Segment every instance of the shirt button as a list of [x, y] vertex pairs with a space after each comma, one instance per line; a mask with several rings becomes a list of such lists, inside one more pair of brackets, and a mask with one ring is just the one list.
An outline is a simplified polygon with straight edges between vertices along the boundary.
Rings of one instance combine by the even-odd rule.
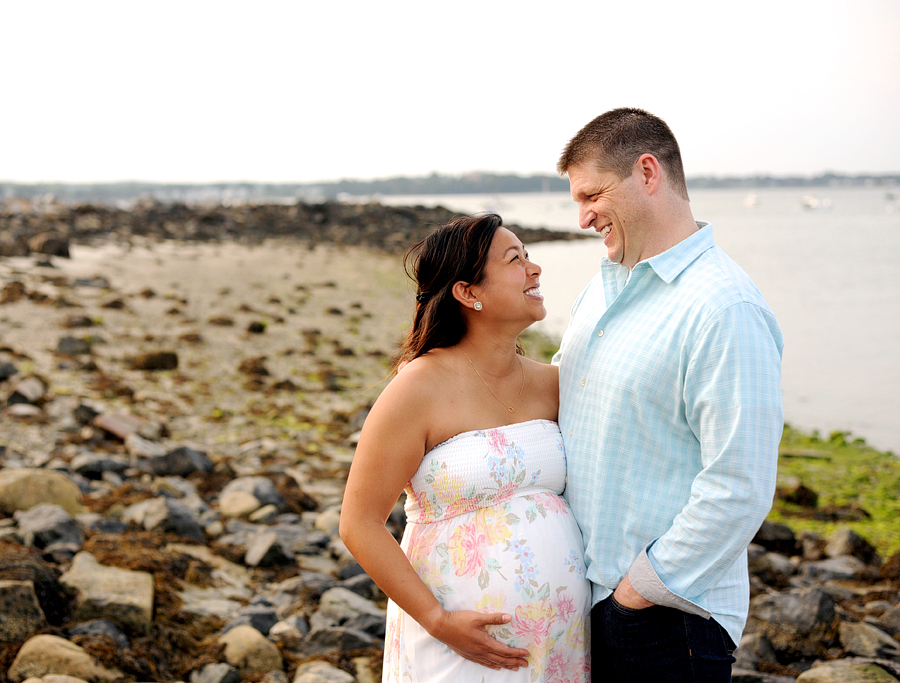
[[573, 435], [573, 431], [571, 428], [568, 433], [570, 437], [571, 436]]
[[604, 331], [602, 329], [598, 331], [597, 334], [598, 337], [602, 337], [604, 335]]
[[582, 379], [581, 381], [581, 385], [583, 388], [586, 384], [586, 379]]

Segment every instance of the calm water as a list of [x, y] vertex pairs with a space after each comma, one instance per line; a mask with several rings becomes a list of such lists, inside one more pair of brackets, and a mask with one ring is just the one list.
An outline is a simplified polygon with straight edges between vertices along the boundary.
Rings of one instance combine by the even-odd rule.
[[[786, 419], [793, 426], [826, 434], [834, 430], [849, 431], [877, 447], [900, 454], [900, 204], [882, 188], [860, 189], [839, 188], [825, 190], [783, 189], [754, 191], [755, 203], [745, 190], [693, 190], [692, 203], [695, 218], [712, 222], [717, 243], [750, 274], [776, 314], [785, 336], [783, 383]], [[543, 267], [542, 284], [549, 316], [538, 327], [559, 338], [565, 328], [571, 303], [596, 270], [605, 250], [600, 240], [528, 245], [532, 259]], [[439, 205], [465, 213], [494, 210], [509, 224], [577, 231], [576, 208], [566, 193], [382, 197], [381, 203]], [[828, 204], [828, 208], [805, 209], [801, 202], [806, 195]]]

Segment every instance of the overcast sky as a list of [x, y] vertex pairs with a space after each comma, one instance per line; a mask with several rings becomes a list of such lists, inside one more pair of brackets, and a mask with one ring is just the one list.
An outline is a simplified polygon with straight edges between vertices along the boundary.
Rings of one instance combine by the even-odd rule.
[[389, 0], [208, 2], [192, 1], [45, 2], [4, 2], [0, 35], [0, 179], [18, 181], [94, 181], [129, 179], [196, 182], [221, 180], [304, 181], [468, 172], [552, 173], [561, 147], [582, 125], [605, 110], [620, 106], [640, 106], [666, 119], [680, 141], [688, 175], [900, 172], [900, 0], [815, 0], [587, 2], [470, 0], [393, 2]]

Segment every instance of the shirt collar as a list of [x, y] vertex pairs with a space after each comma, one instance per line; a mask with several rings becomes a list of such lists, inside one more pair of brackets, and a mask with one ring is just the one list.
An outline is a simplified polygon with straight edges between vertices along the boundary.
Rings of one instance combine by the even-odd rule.
[[[669, 284], [689, 265], [704, 252], [714, 246], [712, 225], [704, 221], [697, 221], [698, 231], [664, 252], [639, 263], [645, 263], [654, 270], [663, 281]], [[622, 271], [616, 279], [621, 281], [619, 286], [624, 286], [628, 274], [627, 269], [611, 261], [605, 255], [600, 262], [601, 269], [611, 275], [615, 271]]]
[[[712, 225], [707, 222], [697, 221], [698, 231], [676, 245], [664, 252], [639, 263], [635, 267], [647, 264], [666, 284], [670, 284], [689, 265], [704, 252], [714, 246]], [[629, 269], [611, 261], [607, 257], [603, 257], [600, 262], [604, 285], [604, 289], [607, 306], [616, 298], [629, 279], [630, 273]]]
[[712, 227], [708, 222], [697, 221], [698, 231], [688, 237], [666, 251], [647, 260], [649, 265], [666, 284], [670, 284], [689, 265], [703, 253], [714, 246]]

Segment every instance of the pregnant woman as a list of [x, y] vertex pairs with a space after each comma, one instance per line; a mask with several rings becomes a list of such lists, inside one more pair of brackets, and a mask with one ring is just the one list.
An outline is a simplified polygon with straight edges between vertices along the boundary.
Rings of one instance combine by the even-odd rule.
[[[558, 369], [523, 357], [516, 342], [521, 331], [547, 315], [539, 289], [540, 268], [529, 260], [523, 245], [495, 214], [461, 218], [439, 228], [407, 253], [405, 267], [418, 288], [413, 322], [397, 362], [402, 369], [380, 395], [365, 422], [348, 479], [341, 515], [341, 537], [365, 570], [389, 597], [383, 681], [458, 682], [589, 682], [589, 644], [584, 622], [590, 605], [590, 587], [584, 575], [582, 538], [562, 494], [566, 480], [565, 457], [558, 425]], [[403, 489], [406, 493], [407, 527], [399, 545], [384, 525]]]

